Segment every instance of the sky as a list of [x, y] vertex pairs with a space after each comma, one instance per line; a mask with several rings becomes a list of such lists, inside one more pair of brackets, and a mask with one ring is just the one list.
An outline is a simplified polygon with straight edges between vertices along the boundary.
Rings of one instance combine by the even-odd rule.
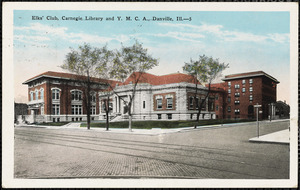
[[[106, 44], [110, 50], [121, 48], [121, 43], [127, 46], [132, 45], [135, 39], [142, 43], [144, 48], [148, 48], [148, 53], [159, 60], [159, 65], [147, 72], [158, 75], [181, 72], [185, 62], [198, 59], [200, 55], [206, 55], [217, 59], [221, 62], [229, 63], [229, 68], [223, 72], [223, 76], [230, 74], [262, 70], [280, 81], [277, 87], [277, 100], [286, 100], [289, 104], [290, 78], [290, 17], [289, 12], [277, 12], [271, 11], [267, 12], [245, 11], [230, 12], [214, 11], [71, 11], [67, 10], [61, 11], [14, 10], [14, 37], [13, 41], [15, 101], [26, 103], [28, 86], [21, 84], [28, 79], [43, 72], [50, 71], [67, 72], [58, 67], [64, 63], [65, 57], [71, 48], [77, 49], [80, 44], [88, 43], [95, 47], [102, 47]], [[177, 20], [178, 17], [186, 18], [186, 20]], [[165, 20], [158, 20], [153, 18], [165, 18]], [[220, 78], [213, 82], [221, 82]], [[125, 20], [128, 16], [132, 20]], [[90, 20], [91, 17], [98, 20]]]

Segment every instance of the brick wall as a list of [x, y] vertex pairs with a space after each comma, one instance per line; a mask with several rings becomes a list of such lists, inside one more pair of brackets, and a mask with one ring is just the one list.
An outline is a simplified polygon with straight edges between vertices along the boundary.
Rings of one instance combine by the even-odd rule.
[[[170, 92], [168, 93], [164, 93], [154, 94], [153, 97], [153, 110], [156, 111], [161, 111], [176, 110], [176, 105], [177, 107], [176, 102], [176, 93], [174, 92]], [[166, 95], [169, 95], [167, 94], [173, 95], [173, 107], [171, 108], [167, 108], [167, 100]], [[157, 105], [156, 96], [162, 96], [162, 108], [160, 109], [157, 108]]]

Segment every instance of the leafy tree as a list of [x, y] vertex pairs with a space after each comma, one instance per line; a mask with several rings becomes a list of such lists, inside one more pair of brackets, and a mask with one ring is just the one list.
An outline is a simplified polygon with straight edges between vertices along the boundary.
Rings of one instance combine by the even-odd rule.
[[[204, 55], [200, 56], [199, 55], [199, 60], [194, 61], [191, 58], [189, 63], [185, 63], [183, 70], [189, 74], [190, 75], [197, 79], [198, 80], [194, 80], [194, 81], [196, 88], [194, 99], [197, 105], [196, 105], [198, 110], [197, 115], [197, 122], [199, 125], [199, 117], [201, 113], [202, 108], [208, 97], [211, 92], [211, 85], [212, 81], [219, 77], [223, 71], [227, 68], [229, 68], [229, 64], [221, 63], [220, 64], [219, 59], [213, 59], [212, 57], [208, 57]], [[206, 84], [208, 87], [207, 92], [204, 98], [200, 101], [196, 101], [197, 94], [201, 95], [201, 93], [198, 89], [199, 82], [202, 84]], [[196, 129], [196, 124], [195, 127]]]
[[147, 49], [143, 48], [142, 44], [136, 41], [132, 46], [126, 47], [122, 45], [121, 50], [115, 52], [115, 56], [110, 74], [114, 78], [123, 81], [128, 78], [132, 84], [128, 85], [131, 89], [131, 93], [127, 102], [123, 100], [126, 105], [128, 109], [129, 123], [129, 129], [131, 132], [132, 114], [131, 109], [135, 96], [138, 82], [146, 71], [158, 65], [158, 60], [154, 58], [148, 54]]
[[101, 58], [99, 61], [95, 71], [96, 71], [97, 75], [102, 79], [104, 79], [103, 81], [107, 87], [102, 93], [105, 97], [103, 100], [104, 109], [106, 116], [106, 130], [109, 130], [109, 117], [110, 107], [109, 108], [110, 101], [110, 97], [113, 93], [115, 85], [116, 85], [116, 81], [110, 80], [113, 76], [111, 76], [111, 71], [115, 54], [113, 51], [107, 49], [107, 46], [106, 46], [102, 48], [99, 55]]
[[87, 129], [90, 129], [90, 119], [91, 97], [91, 90], [92, 86], [101, 85], [101, 86], [106, 85], [105, 81], [101, 81], [95, 80], [94, 76], [95, 77], [99, 76], [99, 65], [103, 64], [108, 58], [110, 53], [105, 46], [101, 48], [97, 48], [93, 47], [88, 44], [84, 44], [79, 46], [78, 50], [71, 49], [69, 53], [66, 56], [64, 63], [61, 67], [62, 68], [78, 75], [77, 80], [84, 88], [84, 96], [85, 94], [84, 103], [86, 108], [87, 120]]

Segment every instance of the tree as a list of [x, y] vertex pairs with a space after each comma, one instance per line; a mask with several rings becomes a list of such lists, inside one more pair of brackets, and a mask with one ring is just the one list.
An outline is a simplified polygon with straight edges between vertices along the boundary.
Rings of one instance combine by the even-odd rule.
[[[208, 97], [211, 92], [211, 85], [212, 81], [219, 77], [224, 70], [229, 67], [229, 64], [221, 63], [220, 64], [219, 59], [213, 59], [212, 57], [208, 57], [204, 55], [200, 56], [199, 55], [199, 60], [195, 61], [191, 59], [189, 63], [185, 63], [183, 70], [195, 78], [194, 82], [196, 87], [194, 98], [198, 110], [197, 115], [197, 124], [199, 124], [199, 117], [201, 113], [202, 108]], [[199, 82], [202, 84], [206, 84], [208, 87], [205, 97], [201, 101], [197, 101], [196, 97], [199, 92], [198, 88]], [[196, 129], [196, 124], [195, 127]]]
[[128, 78], [131, 82], [130, 87], [131, 94], [130, 94], [128, 102], [122, 100], [127, 106], [128, 110], [129, 122], [129, 129], [131, 132], [132, 118], [132, 114], [131, 109], [135, 96], [138, 82], [146, 71], [158, 65], [158, 60], [154, 58], [148, 54], [147, 49], [143, 48], [142, 44], [137, 41], [133, 45], [128, 47], [122, 46], [120, 51], [116, 51], [114, 60], [113, 61], [113, 65], [110, 74], [113, 78], [123, 81]]
[[117, 83], [116, 81], [110, 80], [113, 76], [111, 75], [111, 71], [115, 54], [113, 51], [107, 49], [107, 46], [104, 46], [101, 50], [101, 54], [99, 54], [101, 58], [99, 61], [95, 71], [96, 71], [98, 76], [102, 78], [104, 83], [106, 84], [107, 88], [102, 92], [103, 94], [106, 98], [103, 99], [104, 110], [106, 114], [106, 129], [108, 132], [109, 128], [109, 123], [110, 101], [110, 97], [113, 92], [114, 88]]
[[97, 85], [107, 85], [102, 81], [97, 81], [94, 77], [98, 76], [99, 72], [99, 64], [100, 66], [109, 54], [106, 45], [102, 48], [98, 48], [92, 47], [88, 44], [80, 45], [77, 51], [71, 48], [71, 50], [66, 56], [64, 63], [61, 67], [62, 68], [78, 75], [76, 82], [80, 83], [83, 88], [84, 88], [84, 92], [85, 98], [83, 98], [86, 109], [87, 119], [87, 129], [90, 129], [90, 125], [91, 91], [92, 86]]

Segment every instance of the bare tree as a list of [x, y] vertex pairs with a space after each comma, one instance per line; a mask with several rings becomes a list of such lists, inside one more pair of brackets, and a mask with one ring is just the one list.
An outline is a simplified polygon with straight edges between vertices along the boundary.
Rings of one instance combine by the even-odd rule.
[[[199, 124], [199, 119], [201, 112], [202, 108], [208, 97], [211, 92], [211, 85], [212, 81], [219, 77], [224, 70], [229, 67], [229, 64], [221, 63], [220, 63], [218, 59], [213, 59], [212, 57], [208, 57], [204, 55], [200, 56], [199, 55], [199, 60], [195, 61], [191, 59], [189, 63], [185, 63], [183, 70], [193, 77], [198, 80], [194, 80], [195, 88], [194, 100], [198, 109], [196, 122]], [[208, 87], [204, 99], [200, 99], [200, 101], [196, 101], [197, 99], [197, 95], [200, 94], [200, 93], [197, 86], [201, 84], [206, 84]], [[196, 129], [196, 124], [195, 127]]]
[[129, 129], [131, 132], [132, 124], [132, 115], [131, 108], [135, 97], [137, 86], [141, 78], [146, 71], [158, 65], [158, 60], [154, 58], [148, 54], [147, 49], [143, 48], [142, 44], [137, 41], [131, 46], [127, 47], [122, 46], [120, 51], [116, 51], [115, 56], [111, 70], [110, 75], [114, 78], [123, 81], [128, 78], [132, 84], [129, 85], [131, 89], [131, 94], [130, 94], [128, 102], [122, 101], [127, 105], [128, 109], [129, 123]]

